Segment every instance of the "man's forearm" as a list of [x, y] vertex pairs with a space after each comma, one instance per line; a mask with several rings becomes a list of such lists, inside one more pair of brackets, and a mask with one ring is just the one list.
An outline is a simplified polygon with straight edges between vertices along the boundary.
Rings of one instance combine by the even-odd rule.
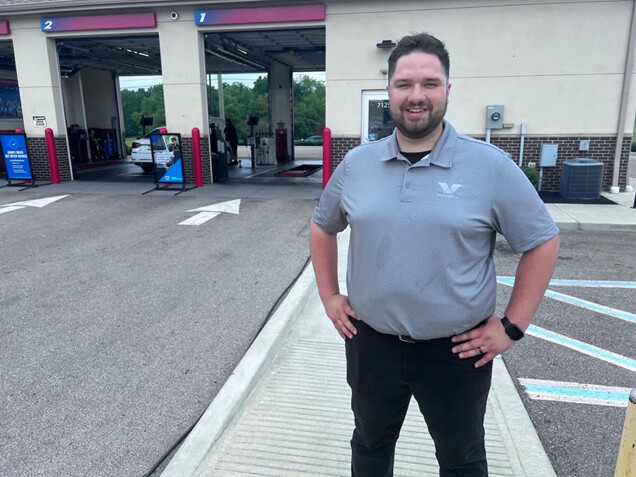
[[312, 221], [310, 225], [310, 249], [312, 262], [315, 273], [320, 298], [324, 302], [327, 297], [335, 295], [339, 293], [337, 261], [337, 234], [324, 231]]
[[517, 268], [515, 282], [510, 300], [505, 312], [509, 319], [525, 330], [529, 325], [539, 305], [551, 278], [558, 258], [559, 246], [559, 239], [558, 235], [535, 248], [523, 254]]

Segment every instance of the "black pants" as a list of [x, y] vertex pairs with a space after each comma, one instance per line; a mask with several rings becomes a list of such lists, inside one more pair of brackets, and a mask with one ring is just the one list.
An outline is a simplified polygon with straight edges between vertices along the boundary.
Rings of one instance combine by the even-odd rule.
[[449, 337], [418, 343], [405, 343], [396, 336], [378, 333], [363, 322], [355, 322], [359, 334], [346, 341], [347, 379], [352, 391], [352, 408], [355, 419], [355, 428], [351, 442], [352, 452], [352, 477], [393, 477], [395, 445], [412, 395], [416, 399], [434, 443], [441, 477], [484, 477], [488, 476], [483, 424], [492, 371], [492, 362], [477, 369], [474, 365], [478, 358], [461, 359], [451, 352], [452, 344]]

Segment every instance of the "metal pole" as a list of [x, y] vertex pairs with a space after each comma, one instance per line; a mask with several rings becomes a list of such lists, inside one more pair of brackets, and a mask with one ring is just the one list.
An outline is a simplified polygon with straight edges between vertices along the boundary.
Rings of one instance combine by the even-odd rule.
[[328, 128], [324, 128], [323, 131], [323, 189], [326, 187], [331, 175], [331, 130]]
[[[613, 174], [611, 193], [617, 193], [620, 191], [619, 184], [619, 171], [622, 148], [627, 110], [627, 106], [633, 68], [634, 49], [636, 41], [636, 0], [632, 4], [631, 26], [628, 41], [622, 91], [621, 95], [616, 143], [615, 153], [614, 157]], [[627, 177], [627, 184], [629, 187], [629, 160], [628, 158]]]
[[195, 187], [202, 187], [203, 184], [202, 167], [201, 150], [200, 133], [199, 129], [195, 127], [192, 130], [193, 152], [194, 169], [195, 179]]
[[222, 75], [223, 74], [219, 73], [217, 74], [218, 86], [219, 110], [219, 116], [224, 122], [225, 118], [224, 102], [223, 97], [223, 90]]
[[56, 150], [55, 145], [55, 141], [53, 132], [51, 128], [45, 128], [45, 136], [47, 148], [49, 162], [50, 168], [51, 182], [54, 184], [59, 184], [60, 182], [58, 163]]
[[632, 389], [630, 394], [625, 417], [625, 422], [620, 446], [617, 461], [614, 477], [628, 477], [636, 474], [636, 389]]

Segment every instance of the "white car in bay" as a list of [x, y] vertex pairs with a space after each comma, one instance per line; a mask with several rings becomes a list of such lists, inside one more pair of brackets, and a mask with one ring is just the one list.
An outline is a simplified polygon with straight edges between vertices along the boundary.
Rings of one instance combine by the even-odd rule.
[[[160, 128], [156, 128], [148, 133], [132, 142], [131, 156], [133, 164], [140, 166], [145, 173], [153, 173], [154, 169], [150, 144], [151, 136], [160, 134]], [[165, 141], [164, 136], [159, 136], [159, 140], [155, 142], [154, 146], [155, 154], [155, 160], [157, 164], [167, 168], [171, 165], [174, 157], [173, 153], [169, 149]]]

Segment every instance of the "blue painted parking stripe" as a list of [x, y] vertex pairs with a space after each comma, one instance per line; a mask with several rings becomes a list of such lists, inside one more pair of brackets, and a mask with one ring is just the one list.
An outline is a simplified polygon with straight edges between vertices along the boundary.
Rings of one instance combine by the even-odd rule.
[[546, 289], [545, 296], [551, 298], [580, 307], [621, 319], [632, 323], [636, 323], [636, 314], [631, 313], [598, 304], [585, 300], [549, 290]]
[[[595, 303], [568, 295], [550, 290], [547, 289], [544, 296], [587, 309], [610, 316], [618, 318], [632, 323], [636, 323], [636, 314], [616, 309]], [[514, 285], [514, 277], [498, 277], [497, 281], [502, 284], [509, 286]], [[614, 283], [632, 283], [630, 282], [611, 282]]]
[[582, 353], [610, 363], [636, 372], [636, 360], [594, 346], [539, 327], [531, 324], [527, 330], [527, 334], [564, 346]]
[[[551, 286], [565, 286], [586, 287], [609, 288], [621, 288], [636, 289], [636, 282], [632, 281], [610, 281], [588, 280], [576, 280], [552, 279], [549, 284]], [[506, 285], [514, 285], [514, 277], [497, 276], [497, 279], [499, 283]]]
[[518, 380], [526, 389], [528, 396], [532, 399], [589, 404], [613, 406], [618, 407], [626, 407], [631, 389], [625, 388], [596, 385], [532, 379], [524, 379], [522, 378]]

